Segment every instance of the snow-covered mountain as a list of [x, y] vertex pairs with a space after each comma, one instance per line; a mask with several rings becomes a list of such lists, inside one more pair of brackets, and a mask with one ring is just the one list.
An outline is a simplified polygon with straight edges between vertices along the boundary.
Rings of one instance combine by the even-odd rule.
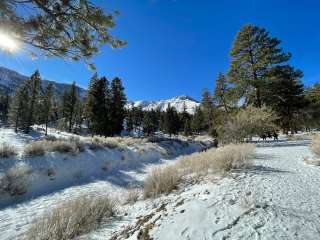
[[[17, 72], [4, 67], [0, 67], [0, 93], [13, 94], [16, 88], [22, 83], [28, 79], [28, 77]], [[53, 83], [54, 87], [55, 94], [57, 95], [61, 95], [65, 91], [69, 89], [70, 89], [71, 84], [59, 83], [52, 81], [46, 80], [42, 80], [42, 84], [45, 88], [49, 83]], [[82, 98], [86, 95], [86, 90], [82, 88], [78, 87], [78, 93], [81, 98]]]
[[165, 111], [168, 107], [169, 105], [175, 108], [178, 112], [182, 112], [185, 105], [187, 113], [193, 114], [196, 107], [200, 105], [200, 103], [194, 99], [188, 96], [179, 96], [169, 99], [165, 100], [153, 101], [129, 101], [126, 106], [129, 110], [132, 106], [137, 107], [142, 107], [143, 110], [148, 111], [152, 110], [153, 109], [160, 109], [161, 111]]

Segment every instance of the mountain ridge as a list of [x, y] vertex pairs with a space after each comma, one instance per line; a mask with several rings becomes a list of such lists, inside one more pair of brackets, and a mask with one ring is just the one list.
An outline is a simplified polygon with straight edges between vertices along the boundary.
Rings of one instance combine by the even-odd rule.
[[[17, 87], [18, 87], [29, 78], [29, 77], [22, 74], [14, 70], [0, 66], [0, 92], [6, 94], [12, 95]], [[55, 81], [50, 80], [42, 79], [42, 87], [46, 87], [49, 83], [52, 83], [54, 87], [54, 91], [56, 95], [61, 95], [66, 91], [70, 89], [71, 85], [71, 84], [64, 83], [60, 83]], [[78, 93], [80, 97], [80, 98], [84, 98], [86, 91], [85, 89], [78, 86], [77, 87]]]

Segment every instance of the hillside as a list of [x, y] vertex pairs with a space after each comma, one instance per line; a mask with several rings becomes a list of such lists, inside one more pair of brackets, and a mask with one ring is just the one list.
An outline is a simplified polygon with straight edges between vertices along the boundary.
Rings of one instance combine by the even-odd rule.
[[[28, 79], [28, 76], [23, 75], [15, 71], [8, 69], [9, 68], [0, 67], [0, 92], [3, 93], [10, 94], [10, 95], [14, 93], [15, 89], [25, 81]], [[58, 83], [53, 81], [47, 80], [42, 80], [43, 87], [46, 87], [51, 82], [54, 86], [55, 94], [59, 96], [59, 95], [63, 94], [63, 92], [69, 89], [71, 85], [70, 84], [62, 83]], [[86, 91], [86, 90], [82, 88], [78, 87], [78, 93], [81, 98], [85, 97]]]

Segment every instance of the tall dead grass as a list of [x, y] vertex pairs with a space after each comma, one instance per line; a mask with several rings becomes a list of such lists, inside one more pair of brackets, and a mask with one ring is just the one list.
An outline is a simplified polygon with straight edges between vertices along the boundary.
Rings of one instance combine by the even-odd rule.
[[116, 204], [109, 196], [99, 197], [94, 197], [82, 196], [64, 203], [55, 208], [50, 212], [45, 213], [44, 215], [34, 221], [28, 230], [26, 235], [28, 240], [66, 240], [73, 239], [89, 232], [97, 228], [102, 221], [115, 215], [117, 211]]
[[312, 140], [310, 147], [310, 150], [318, 157], [320, 157], [320, 135], [315, 135]]
[[175, 165], [171, 165], [166, 167], [156, 168], [146, 177], [144, 184], [144, 198], [155, 197], [163, 193], [169, 193], [173, 190], [176, 189], [181, 180], [186, 176], [193, 175], [196, 177], [210, 173], [223, 173], [228, 172], [234, 169], [243, 169], [248, 167], [252, 164], [255, 145], [251, 144], [232, 144], [216, 149], [211, 149], [205, 152], [201, 152], [182, 157]]
[[24, 154], [31, 157], [38, 156], [42, 156], [47, 152], [51, 152], [70, 153], [75, 154], [75, 153], [84, 151], [84, 145], [78, 138], [74, 138], [64, 139], [59, 139], [51, 140], [43, 139], [38, 141], [34, 141], [30, 143], [26, 146], [24, 150]]
[[144, 198], [156, 197], [161, 194], [164, 193], [169, 193], [175, 189], [176, 189], [179, 182], [182, 176], [179, 170], [176, 166], [166, 166], [164, 167], [158, 167], [152, 170], [152, 171], [146, 178], [144, 182]]
[[4, 143], [0, 145], [0, 158], [7, 158], [17, 155], [17, 151], [15, 147], [10, 145], [6, 143]]

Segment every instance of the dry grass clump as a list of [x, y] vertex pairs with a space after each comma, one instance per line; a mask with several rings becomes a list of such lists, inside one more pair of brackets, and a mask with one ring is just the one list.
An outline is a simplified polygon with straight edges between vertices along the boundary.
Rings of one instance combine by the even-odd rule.
[[139, 188], [130, 187], [128, 191], [127, 192], [125, 200], [126, 205], [127, 204], [132, 204], [136, 203], [139, 199], [140, 195], [140, 191], [141, 192]]
[[313, 137], [310, 147], [310, 149], [313, 153], [319, 157], [320, 157], [320, 135], [317, 135]]
[[242, 168], [248, 167], [252, 161], [251, 155], [252, 157], [255, 147], [253, 144], [231, 144], [217, 149], [213, 148], [205, 152], [195, 153], [188, 156], [183, 157], [177, 162], [179, 168], [183, 170], [184, 174], [194, 174], [192, 173], [201, 174], [206, 174], [210, 170], [217, 172], [222, 171], [229, 171], [233, 169]]
[[249, 167], [252, 163], [252, 156], [256, 147], [252, 144], [241, 144], [237, 145], [233, 144], [231, 144], [218, 149], [217, 150], [214, 159], [213, 163], [212, 161], [213, 166], [213, 170], [224, 171], [229, 171], [233, 169], [243, 169]]
[[17, 151], [15, 147], [10, 145], [6, 143], [4, 143], [0, 145], [0, 158], [9, 158], [9, 157], [17, 155]]
[[252, 163], [252, 158], [255, 148], [254, 144], [240, 144], [238, 145], [232, 144], [216, 149], [211, 149], [205, 152], [201, 152], [182, 157], [176, 164], [164, 167], [156, 168], [146, 177], [144, 184], [144, 198], [155, 197], [163, 193], [169, 193], [175, 189], [184, 176], [190, 175], [194, 175], [197, 177], [208, 174], [209, 171], [212, 172], [224, 173], [236, 169], [241, 169], [249, 167]]
[[313, 160], [306, 157], [305, 156], [304, 161], [305, 163], [310, 165], [319, 166], [320, 166], [320, 159]]
[[288, 135], [287, 139], [290, 141], [296, 141], [307, 140], [311, 140], [313, 138], [312, 134], [303, 134], [301, 135]]
[[16, 165], [8, 170], [0, 180], [0, 192], [4, 193], [8, 193], [12, 196], [21, 195], [27, 192], [29, 183], [28, 182], [28, 175], [30, 171], [30, 168], [26, 165]]
[[152, 170], [152, 171], [146, 178], [144, 182], [144, 198], [155, 197], [163, 193], [169, 193], [173, 190], [176, 189], [178, 184], [181, 179], [181, 174], [179, 170], [176, 166], [166, 166], [164, 167], [158, 167]]
[[31, 157], [44, 155], [47, 152], [55, 152], [66, 153], [70, 153], [74, 154], [78, 152], [83, 152], [85, 148], [84, 149], [84, 144], [77, 138], [72, 138], [66, 139], [63, 138], [59, 139], [51, 140], [43, 139], [38, 141], [34, 141], [30, 143], [26, 146], [24, 150], [24, 154]]
[[114, 149], [117, 148], [121, 148], [123, 147], [121, 143], [117, 140], [118, 138], [114, 137], [116, 138], [108, 137], [109, 138], [101, 137], [95, 137], [89, 141], [89, 148], [92, 150], [96, 150], [104, 148]]
[[115, 215], [117, 211], [115, 202], [109, 196], [99, 197], [94, 197], [82, 196], [64, 203], [54, 209], [50, 212], [45, 213], [42, 217], [36, 219], [27, 232], [27, 239], [32, 240], [40, 240], [44, 239], [49, 240], [66, 240], [73, 239], [89, 232], [97, 228], [102, 221]]
[[49, 143], [45, 140], [40, 140], [42, 141], [35, 141], [30, 143], [26, 146], [24, 150], [24, 154], [27, 156], [41, 156], [45, 154], [47, 150], [48, 144]]

